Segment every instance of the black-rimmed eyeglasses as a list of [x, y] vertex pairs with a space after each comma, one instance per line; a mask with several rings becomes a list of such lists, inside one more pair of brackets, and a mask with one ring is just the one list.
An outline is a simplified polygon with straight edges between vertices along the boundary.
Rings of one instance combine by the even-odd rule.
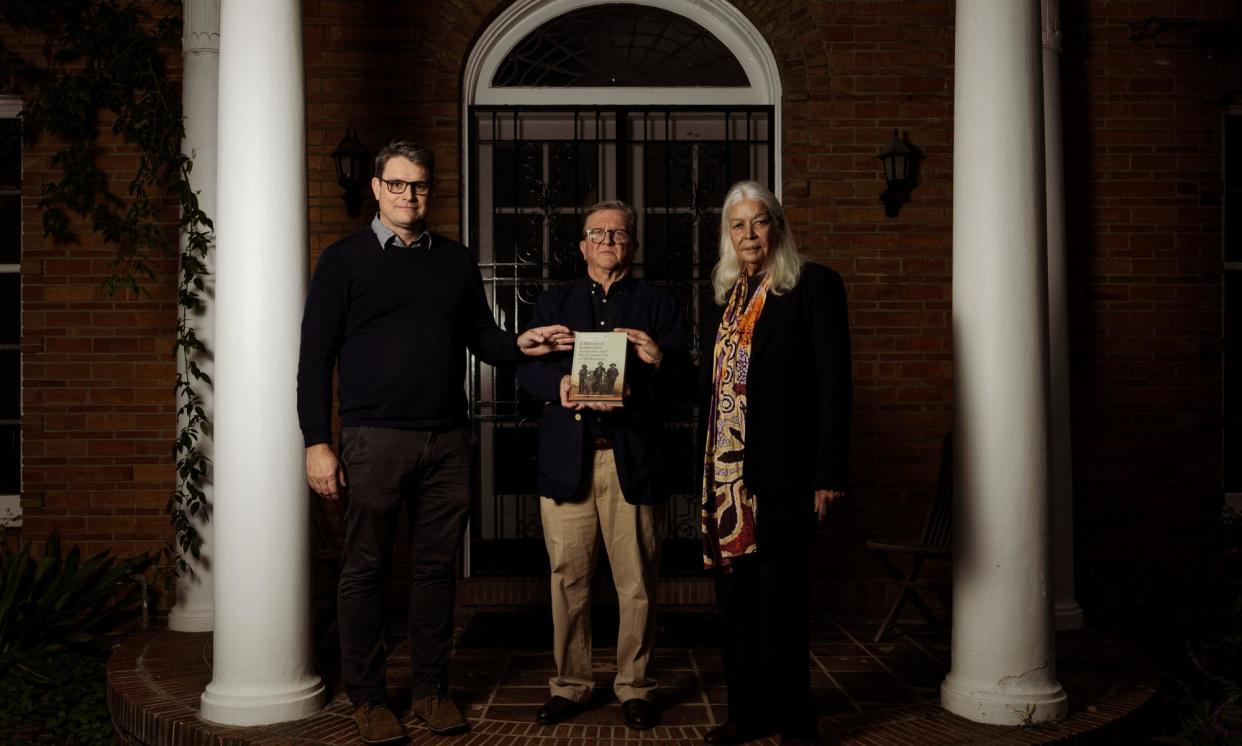
[[379, 179], [384, 183], [390, 193], [398, 195], [405, 193], [408, 188], [412, 188], [415, 195], [424, 196], [430, 193], [431, 189], [431, 183], [424, 181], [406, 181], [398, 179], [383, 179]]
[[585, 231], [585, 235], [587, 239], [596, 244], [602, 244], [610, 237], [617, 244], [625, 244], [629, 242], [630, 238], [629, 230], [624, 229], [615, 229], [593, 228]]

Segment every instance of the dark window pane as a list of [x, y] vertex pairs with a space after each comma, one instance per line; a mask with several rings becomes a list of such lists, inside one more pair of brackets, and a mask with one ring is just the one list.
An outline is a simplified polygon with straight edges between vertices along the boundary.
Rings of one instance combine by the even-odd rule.
[[499, 207], [537, 207], [544, 188], [543, 149], [537, 142], [520, 142], [497, 143], [494, 149], [493, 171], [495, 204]]
[[555, 206], [570, 207], [588, 207], [598, 202], [598, 174], [597, 145], [591, 142], [562, 142], [553, 144], [551, 154], [551, 181], [549, 185], [550, 202]]
[[[1242, 178], [1242, 116], [1226, 116], [1225, 123], [1225, 168], [1226, 174]], [[1230, 185], [1235, 189], [1242, 188], [1242, 183], [1237, 183]]]
[[697, 318], [688, 321], [697, 331], [692, 340], [692, 355], [697, 352], [694, 360], [699, 365], [711, 365], [718, 328], [712, 321], [719, 319], [720, 313], [714, 297], [714, 289], [712, 285], [708, 284], [701, 287]]
[[493, 472], [495, 483], [495, 493], [503, 495], [535, 494], [538, 469], [538, 430], [531, 428], [496, 428], [495, 433]]
[[1224, 410], [1227, 417], [1233, 417], [1242, 419], [1242, 345], [1236, 345], [1228, 348], [1225, 355], [1224, 370]]
[[501, 213], [494, 216], [494, 241], [493, 250], [496, 263], [516, 263], [530, 266], [535, 272], [531, 275], [506, 267], [497, 269], [497, 275], [505, 277], [522, 276], [540, 276], [540, 266], [543, 250], [543, 215], [538, 213]]
[[[1228, 262], [1242, 262], [1242, 188], [1236, 188], [1227, 190], [1224, 197], [1224, 259]], [[1235, 184], [1242, 187], [1242, 171], [1228, 177], [1231, 185]], [[1238, 146], [1242, 150], [1242, 141]]]
[[585, 264], [581, 255], [580, 244], [584, 222], [579, 214], [555, 214], [549, 217], [549, 236], [551, 260], [549, 266], [549, 274], [554, 280], [565, 281], [575, 279], [585, 273]]
[[1225, 151], [1224, 166], [1225, 202], [1223, 234], [1225, 261], [1242, 261], [1242, 116], [1227, 116], [1225, 120], [1225, 130], [1224, 145]]
[[606, 4], [580, 8], [552, 19], [524, 37], [501, 62], [493, 78], [494, 86], [595, 87], [635, 86], [749, 86], [749, 79], [735, 57], [715, 36], [699, 25], [675, 13], [641, 4]]
[[695, 492], [701, 487], [702, 473], [702, 459], [695, 456], [701, 454], [702, 446], [697, 443], [696, 428], [686, 427], [667, 427], [661, 431], [663, 462], [668, 466], [666, 477], [668, 490], [672, 493], [688, 493]]
[[487, 398], [494, 403], [493, 415], [507, 419], [516, 416], [517, 385], [513, 369], [507, 366], [493, 368], [493, 391], [487, 393]]
[[651, 142], [646, 144], [645, 151], [644, 198], [647, 205], [689, 206], [693, 193], [692, 172], [694, 153], [693, 145], [686, 143]]
[[0, 264], [16, 264], [20, 262], [21, 239], [21, 199], [19, 195], [5, 195], [0, 197]]
[[533, 319], [535, 307], [535, 303], [544, 291], [545, 287], [544, 283], [539, 281], [526, 281], [519, 284], [516, 289], [509, 290], [516, 296], [512, 309], [512, 313], [508, 314], [508, 318], [513, 320], [510, 330], [517, 333], [527, 328]]
[[699, 243], [699, 261], [701, 269], [701, 277], [710, 278], [712, 269], [716, 264], [720, 254], [719, 242], [720, 234], [720, 214], [716, 210], [706, 214], [700, 224]]
[[684, 280], [693, 277], [693, 216], [688, 213], [650, 214], [645, 216], [645, 234], [638, 259], [642, 262], [644, 277], [652, 281]]
[[18, 419], [20, 412], [20, 352], [16, 350], [0, 350], [0, 419]]
[[519, 283], [507, 282], [499, 283], [496, 288], [493, 306], [499, 317], [498, 324], [507, 331], [516, 333], [526, 328], [533, 316], [534, 303], [543, 291], [543, 284], [538, 281], [524, 281]]
[[1227, 345], [1242, 347], [1242, 272], [1228, 271], [1224, 273], [1225, 281], [1225, 290], [1224, 294], [1225, 312], [1224, 334]]
[[[517, 228], [521, 216], [510, 213], [500, 213], [492, 216], [493, 229], [492, 250], [494, 261], [499, 264], [515, 261], [520, 241]], [[495, 274], [499, 277], [511, 276], [509, 270], [497, 267]]]
[[514, 324], [514, 309], [518, 305], [516, 287], [511, 282], [497, 283], [492, 305], [499, 318], [498, 325], [509, 330], [513, 330]]
[[0, 188], [20, 189], [21, 161], [22, 146], [20, 120], [13, 118], [11, 119], [0, 119]]
[[13, 273], [0, 274], [0, 344], [18, 344], [20, 340], [20, 276]]
[[20, 494], [20, 428], [17, 424], [0, 425], [0, 494]]
[[718, 207], [722, 204], [728, 188], [735, 182], [751, 178], [749, 170], [750, 158], [750, 145], [743, 143], [704, 142], [699, 146], [699, 203], [709, 207]]
[[[1226, 271], [1225, 276], [1225, 329], [1224, 333], [1226, 344], [1223, 375], [1225, 422], [1224, 452], [1225, 456], [1225, 491], [1230, 492], [1242, 492], [1242, 459], [1237, 458], [1234, 454], [1242, 453], [1242, 272]], [[1242, 144], [1242, 137], [1237, 141]]]
[[1242, 418], [1228, 418], [1225, 422], [1224, 453], [1225, 473], [1225, 491], [1231, 493], [1242, 493], [1242, 460], [1237, 457], [1237, 453], [1242, 453]]

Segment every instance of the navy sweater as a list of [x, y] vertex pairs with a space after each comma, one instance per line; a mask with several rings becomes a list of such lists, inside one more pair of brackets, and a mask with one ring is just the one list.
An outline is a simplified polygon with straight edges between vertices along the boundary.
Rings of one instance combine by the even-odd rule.
[[331, 442], [332, 371], [339, 359], [340, 414], [345, 426], [364, 425], [412, 429], [446, 429], [466, 422], [464, 381], [467, 349], [491, 365], [512, 364], [520, 357], [514, 337], [498, 328], [486, 301], [477, 262], [467, 247], [433, 233], [430, 248], [392, 246], [384, 250], [370, 227], [330, 245], [320, 257], [309, 289], [302, 324], [297, 390], [299, 420], [306, 446]]

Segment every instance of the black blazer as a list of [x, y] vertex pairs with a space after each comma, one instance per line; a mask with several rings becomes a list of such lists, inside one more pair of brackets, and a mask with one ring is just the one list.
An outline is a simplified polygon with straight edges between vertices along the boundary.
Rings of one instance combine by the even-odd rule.
[[[680, 306], [670, 293], [634, 279], [624, 293], [619, 295], [613, 310], [615, 326], [644, 330], [659, 344], [664, 356], [658, 369], [641, 361], [629, 346], [625, 375], [631, 391], [623, 407], [609, 417], [613, 427], [614, 451], [620, 485], [626, 501], [632, 504], [655, 504], [667, 499], [667, 486], [661, 450], [663, 416], [669, 402], [682, 390], [687, 368], [687, 337]], [[584, 414], [564, 408], [559, 404], [559, 387], [562, 377], [570, 373], [572, 352], [554, 353], [522, 363], [515, 372], [519, 385], [530, 394], [546, 402], [540, 424], [538, 489], [541, 495], [564, 500], [577, 494], [584, 478]], [[576, 331], [590, 331], [590, 280], [583, 278], [548, 290], [538, 299], [530, 327], [561, 323]]]
[[[805, 263], [797, 286], [783, 295], [768, 294], [764, 309], [755, 327], [747, 385], [746, 438], [742, 477], [748, 489], [757, 496], [803, 494], [822, 489], [846, 489], [852, 397], [850, 345], [845, 290], [840, 274], [819, 264]], [[712, 354], [723, 307], [714, 307], [704, 334], [700, 416], [700, 432], [704, 433], [712, 392]]]

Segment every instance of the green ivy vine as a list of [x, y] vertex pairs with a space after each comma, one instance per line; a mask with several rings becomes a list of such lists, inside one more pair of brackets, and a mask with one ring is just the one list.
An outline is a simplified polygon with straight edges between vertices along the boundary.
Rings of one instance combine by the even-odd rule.
[[[6, 81], [23, 100], [23, 132], [29, 139], [44, 133], [49, 141], [67, 143], [51, 157], [61, 177], [44, 185], [40, 202], [44, 235], [58, 242], [77, 243], [73, 216], [89, 224], [91, 232], [116, 249], [104, 287], [110, 295], [144, 296], [144, 283], [157, 280], [151, 258], [179, 248], [162, 213], [170, 198], [180, 206], [179, 228], [185, 240], [179, 251], [178, 288], [179, 309], [174, 352], [180, 365], [175, 384], [180, 423], [173, 448], [177, 478], [167, 504], [177, 548], [174, 573], [193, 572], [184, 557], [200, 557], [202, 539], [193, 522], [196, 516], [207, 520], [208, 507], [203, 487], [211, 464], [198, 443], [211, 429], [198, 387], [211, 385], [210, 377], [195, 364], [194, 356], [207, 350], [188, 321], [203, 304], [205, 261], [212, 238], [212, 225], [189, 182], [193, 161], [179, 150], [184, 133], [180, 91], [170, 80], [165, 60], [180, 49], [182, 16], [176, 0], [38, 0], [0, 0], [0, 22], [19, 35], [0, 39], [0, 83]], [[114, 139], [133, 147], [137, 156], [136, 170], [123, 195], [115, 193], [97, 159], [105, 152], [99, 138], [105, 125]], [[31, 39], [38, 45], [38, 54], [25, 56], [11, 42]], [[148, 8], [164, 6], [167, 12], [155, 18]]]

